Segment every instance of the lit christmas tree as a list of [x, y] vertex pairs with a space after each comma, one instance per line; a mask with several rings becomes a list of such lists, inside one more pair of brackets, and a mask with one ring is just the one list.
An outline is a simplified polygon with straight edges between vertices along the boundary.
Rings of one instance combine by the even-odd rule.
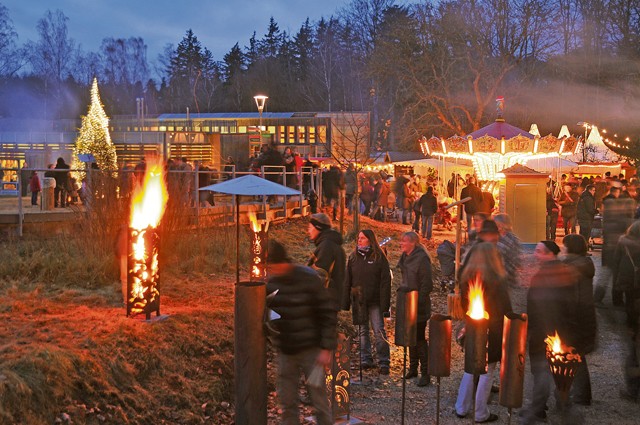
[[94, 78], [91, 90], [91, 103], [87, 115], [82, 117], [82, 123], [73, 151], [73, 156], [72, 169], [86, 169], [86, 164], [80, 161], [78, 157], [79, 154], [93, 154], [98, 167], [102, 170], [117, 171], [117, 162], [116, 149], [111, 140], [108, 127], [109, 119], [106, 114], [100, 99], [97, 80]]

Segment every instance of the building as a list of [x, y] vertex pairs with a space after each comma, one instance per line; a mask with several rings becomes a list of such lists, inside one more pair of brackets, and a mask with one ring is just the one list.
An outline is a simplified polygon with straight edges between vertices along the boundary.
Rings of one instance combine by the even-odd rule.
[[[116, 147], [119, 163], [134, 162], [150, 153], [162, 155], [166, 158], [185, 157], [192, 161], [197, 160], [208, 163], [219, 169], [223, 164], [223, 159], [231, 156], [239, 167], [246, 167], [251, 156], [259, 152], [261, 144], [272, 143], [284, 150], [285, 146], [295, 147], [302, 157], [330, 157], [333, 149], [347, 149], [352, 144], [364, 139], [370, 147], [370, 112], [317, 112], [263, 113], [262, 117], [256, 113], [163, 114], [156, 117], [140, 119], [134, 116], [115, 116], [110, 123], [111, 136]], [[2, 119], [0, 123], [0, 166], [4, 168], [20, 168], [26, 163], [33, 168], [44, 168], [61, 156], [69, 161], [80, 124], [80, 120], [64, 120], [54, 121]], [[11, 173], [5, 175], [4, 180], [9, 181]], [[259, 130], [262, 123], [262, 135]]]

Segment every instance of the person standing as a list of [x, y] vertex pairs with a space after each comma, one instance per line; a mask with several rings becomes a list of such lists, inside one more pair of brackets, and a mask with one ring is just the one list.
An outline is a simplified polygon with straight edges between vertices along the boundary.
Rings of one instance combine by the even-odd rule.
[[353, 164], [349, 164], [346, 171], [344, 176], [345, 188], [345, 203], [347, 208], [348, 214], [352, 214], [354, 208], [359, 208], [359, 200], [354, 199], [358, 183], [357, 180], [357, 175], [355, 170]]
[[546, 202], [546, 240], [555, 241], [560, 207], [553, 195], [555, 185], [553, 184], [547, 187]]
[[[489, 315], [488, 354], [487, 359], [488, 363], [487, 373], [480, 376], [476, 394], [475, 412], [473, 412], [476, 423], [486, 423], [498, 420], [498, 416], [489, 412], [488, 401], [491, 391], [493, 376], [497, 363], [501, 358], [504, 315], [512, 311], [507, 285], [507, 275], [498, 251], [494, 244], [487, 242], [478, 242], [468, 257], [467, 265], [460, 277], [460, 292], [462, 296], [462, 304], [464, 311], [468, 310], [469, 304], [469, 286], [474, 282], [478, 282], [482, 285], [484, 306]], [[465, 372], [461, 381], [455, 406], [456, 415], [461, 419], [471, 413], [473, 403], [473, 375]]]
[[589, 183], [581, 195], [577, 205], [577, 220], [580, 228], [579, 233], [587, 242], [587, 246], [591, 236], [591, 230], [593, 225], [594, 218], [597, 213], [595, 198], [596, 186]]
[[316, 248], [312, 255], [308, 265], [324, 270], [326, 273], [327, 281], [325, 286], [329, 288], [333, 298], [336, 303], [340, 303], [343, 296], [344, 277], [346, 262], [346, 255], [342, 246], [343, 242], [342, 235], [332, 227], [330, 218], [325, 213], [312, 214], [308, 226], [308, 233]]
[[378, 216], [378, 212], [380, 213], [379, 220], [385, 223], [386, 219], [386, 211], [388, 202], [388, 198], [390, 193], [390, 189], [389, 185], [382, 176], [378, 175], [376, 178], [376, 183], [374, 187], [374, 207], [372, 210], [371, 216], [374, 220]]
[[480, 208], [483, 202], [483, 197], [481, 189], [476, 186], [474, 177], [470, 176], [467, 181], [467, 185], [462, 190], [460, 196], [461, 200], [471, 196], [471, 199], [464, 204], [464, 211], [466, 216], [467, 226], [467, 232], [470, 236], [472, 229], [471, 222], [472, 218], [475, 213], [480, 211]]
[[391, 278], [388, 260], [379, 245], [373, 231], [369, 229], [363, 229], [358, 235], [356, 247], [347, 260], [345, 284], [342, 310], [352, 309], [353, 324], [359, 326], [360, 347], [362, 364], [365, 369], [373, 367], [369, 326], [370, 323], [376, 340], [375, 346], [380, 375], [389, 375], [390, 351], [384, 324], [384, 317], [389, 317], [391, 284]]
[[67, 198], [70, 184], [69, 177], [69, 171], [70, 167], [66, 163], [62, 157], [58, 157], [55, 168], [56, 170], [55, 175], [56, 185], [54, 191], [55, 207], [65, 208], [67, 204]]
[[31, 205], [33, 206], [37, 206], [37, 202], [38, 194], [41, 190], [41, 186], [39, 177], [36, 171], [32, 171], [29, 183], [29, 185], [31, 193]]
[[[330, 366], [333, 352], [336, 346], [336, 332], [337, 314], [334, 302], [315, 271], [308, 267], [292, 264], [283, 245], [272, 239], [269, 243], [267, 269], [268, 273], [267, 294], [273, 294], [269, 302], [269, 308], [281, 316], [271, 322], [276, 332], [272, 339], [277, 350], [277, 392], [282, 409], [281, 423], [285, 425], [299, 425], [298, 397], [299, 375], [301, 369], [307, 381], [307, 390], [316, 414], [316, 424], [321, 425], [329, 425], [333, 424], [324, 375], [325, 368]], [[322, 379], [313, 379], [319, 373]]]
[[420, 243], [418, 234], [411, 231], [403, 234], [400, 243], [402, 254], [397, 267], [401, 270], [402, 278], [398, 291], [418, 291], [417, 334], [417, 342], [415, 347], [410, 347], [410, 367], [403, 379], [417, 377], [419, 369], [421, 376], [417, 384], [419, 386], [426, 386], [430, 384], [430, 377], [428, 373], [428, 343], [425, 337], [426, 325], [431, 313], [431, 305], [430, 294], [433, 288], [431, 259], [424, 248]]
[[563, 219], [565, 235], [572, 233], [576, 233], [575, 222], [579, 197], [578, 193], [573, 188], [572, 184], [565, 184], [563, 193], [558, 201], [558, 202], [561, 207], [561, 215]]
[[522, 411], [523, 424], [531, 424], [546, 418], [546, 404], [551, 392], [553, 380], [546, 357], [546, 346], [545, 339], [557, 331], [563, 342], [568, 346], [575, 346], [576, 338], [580, 333], [580, 325], [576, 314], [577, 304], [577, 299], [575, 295], [577, 290], [577, 275], [573, 268], [559, 261], [557, 257], [560, 249], [555, 242], [545, 240], [537, 244], [534, 253], [535, 257], [540, 264], [539, 270], [532, 277], [527, 297], [528, 331], [530, 365], [533, 376], [533, 388], [531, 404]]
[[437, 199], [433, 192], [433, 187], [429, 186], [425, 194], [420, 197], [419, 202], [421, 218], [422, 218], [421, 233], [422, 237], [430, 240], [432, 237], [433, 219], [438, 209], [438, 204]]
[[577, 304], [576, 313], [577, 323], [580, 323], [579, 332], [575, 340], [575, 348], [582, 357], [582, 362], [579, 364], [571, 390], [572, 402], [582, 405], [591, 405], [592, 395], [590, 379], [586, 356], [595, 349], [597, 327], [595, 306], [593, 298], [593, 278], [595, 274], [595, 267], [591, 258], [587, 256], [587, 243], [583, 235], [566, 235], [563, 239], [563, 250], [565, 257], [562, 262], [573, 267], [578, 274], [578, 281], [576, 297]]
[[640, 300], [640, 276], [636, 276], [636, 268], [640, 269], [640, 221], [635, 221], [630, 225], [625, 234], [620, 237], [616, 246], [611, 264], [611, 268], [613, 276], [613, 288], [616, 293], [624, 294], [625, 308], [627, 315], [627, 325], [631, 328], [636, 328], [638, 324], [638, 318], [639, 312], [636, 306], [636, 301]]

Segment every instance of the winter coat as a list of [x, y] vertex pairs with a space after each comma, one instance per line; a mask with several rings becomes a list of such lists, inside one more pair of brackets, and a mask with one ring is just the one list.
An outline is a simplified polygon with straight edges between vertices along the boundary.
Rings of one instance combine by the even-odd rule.
[[419, 198], [420, 211], [423, 216], [432, 216], [437, 212], [438, 208], [438, 204], [437, 199], [434, 195], [427, 192]]
[[373, 260], [373, 250], [369, 250], [366, 254], [356, 251], [352, 252], [347, 261], [342, 306], [342, 310], [349, 310], [352, 306], [353, 324], [367, 323], [368, 319], [366, 306], [375, 305], [379, 306], [381, 312], [388, 312], [390, 307], [391, 277], [388, 260], [384, 255]]
[[322, 231], [314, 241], [316, 247], [314, 254], [315, 260], [311, 263], [316, 267], [322, 268], [330, 274], [329, 288], [333, 293], [334, 299], [338, 304], [343, 298], [343, 290], [346, 261], [346, 254], [342, 247], [343, 239], [340, 233], [333, 229], [327, 229]]
[[[622, 291], [626, 291], [635, 290], [635, 298], [640, 298], [640, 287], [635, 286], [635, 277], [634, 262], [636, 267], [640, 268], [640, 240], [624, 235], [619, 238], [618, 244], [615, 249], [613, 261], [611, 265], [613, 276], [613, 286], [615, 290]], [[631, 258], [634, 259], [632, 263]]]
[[480, 211], [489, 214], [492, 212], [495, 206], [495, 200], [493, 196], [490, 192], [481, 192], [482, 194], [482, 198], [483, 198], [481, 206], [479, 208]]
[[274, 337], [274, 342], [280, 351], [286, 354], [295, 354], [307, 349], [317, 347], [322, 349], [333, 350], [336, 346], [336, 331], [337, 315], [334, 303], [328, 290], [324, 288], [318, 274], [312, 268], [301, 266], [293, 266], [292, 272], [283, 276], [273, 276], [269, 278], [267, 285], [267, 294], [278, 291], [268, 304], [269, 308], [277, 313], [282, 317], [272, 321], [274, 328], [280, 333]]
[[355, 171], [351, 170], [347, 170], [344, 177], [345, 185], [345, 190], [346, 194], [355, 194], [357, 186], [357, 176]]
[[31, 192], [40, 192], [41, 190], [40, 180], [37, 174], [34, 174], [31, 178], [29, 183]]
[[595, 204], [595, 200], [592, 194], [587, 190], [585, 190], [580, 197], [577, 207], [577, 220], [585, 222], [592, 222], [597, 212]]
[[[483, 298], [485, 309], [489, 316], [488, 355], [488, 363], [495, 363], [501, 359], [504, 315], [512, 311], [511, 303], [508, 292], [506, 281], [488, 282], [483, 282]], [[460, 281], [460, 289], [462, 305], [464, 311], [468, 311], [469, 303], [469, 282]]]
[[69, 172], [70, 166], [63, 161], [58, 160], [54, 170], [62, 170], [60, 171], [56, 171], [54, 177], [56, 181], [56, 188], [61, 188], [65, 190], [69, 190], [70, 188]]
[[577, 211], [577, 206], [579, 199], [578, 193], [574, 191], [567, 192], [563, 192], [560, 196], [558, 202], [562, 206], [561, 213], [561, 217], [572, 217], [576, 215]]
[[430, 257], [422, 246], [418, 245], [409, 255], [403, 253], [400, 259], [397, 267], [400, 268], [402, 275], [402, 282], [397, 290], [419, 290], [418, 301], [418, 313], [417, 322], [426, 322], [430, 316], [431, 312], [431, 306], [430, 293], [433, 288], [431, 261]]
[[605, 197], [603, 200], [603, 235], [602, 266], [610, 266], [614, 260], [616, 247], [620, 236], [624, 234], [629, 226], [633, 222], [633, 218], [635, 211], [635, 202], [631, 199], [617, 199], [613, 197], [609, 198]]
[[578, 282], [576, 295], [577, 303], [577, 321], [580, 325], [576, 337], [575, 348], [580, 352], [586, 354], [594, 350], [596, 341], [597, 326], [595, 306], [593, 296], [593, 278], [595, 274], [595, 267], [591, 258], [589, 257], [572, 254], [568, 254], [563, 261], [567, 265], [574, 267], [578, 274]]
[[574, 269], [558, 260], [553, 260], [541, 264], [539, 269], [532, 278], [527, 295], [528, 335], [530, 356], [544, 356], [546, 348], [545, 339], [557, 331], [561, 339], [566, 345], [575, 347], [576, 339], [580, 331], [580, 325], [577, 316], [578, 303], [575, 295], [577, 290], [578, 278]]
[[387, 206], [388, 201], [388, 197], [390, 193], [390, 189], [389, 184], [385, 181], [380, 180], [375, 186], [375, 200], [378, 205]]
[[472, 215], [479, 211], [479, 208], [481, 208], [483, 201], [483, 197], [481, 189], [474, 184], [469, 184], [462, 189], [460, 197], [463, 199], [467, 197], [473, 198], [464, 204], [464, 210], [467, 215]]

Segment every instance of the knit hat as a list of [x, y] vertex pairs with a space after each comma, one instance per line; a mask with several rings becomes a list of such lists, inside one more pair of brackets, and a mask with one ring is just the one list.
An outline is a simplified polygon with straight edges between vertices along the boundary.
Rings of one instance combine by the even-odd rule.
[[292, 262], [288, 255], [286, 249], [282, 244], [277, 241], [272, 239], [273, 240], [269, 240], [267, 259], [267, 262], [271, 264], [288, 263]]
[[331, 228], [331, 220], [326, 214], [322, 213], [311, 214], [310, 222], [317, 230], [322, 231]]
[[487, 219], [483, 221], [482, 226], [478, 234], [488, 233], [492, 233], [499, 234], [499, 230], [496, 223], [492, 220], [491, 219]]
[[547, 240], [542, 240], [544, 241], [540, 241], [547, 249], [549, 251], [556, 255], [560, 252], [560, 249], [558, 245], [553, 241]]

